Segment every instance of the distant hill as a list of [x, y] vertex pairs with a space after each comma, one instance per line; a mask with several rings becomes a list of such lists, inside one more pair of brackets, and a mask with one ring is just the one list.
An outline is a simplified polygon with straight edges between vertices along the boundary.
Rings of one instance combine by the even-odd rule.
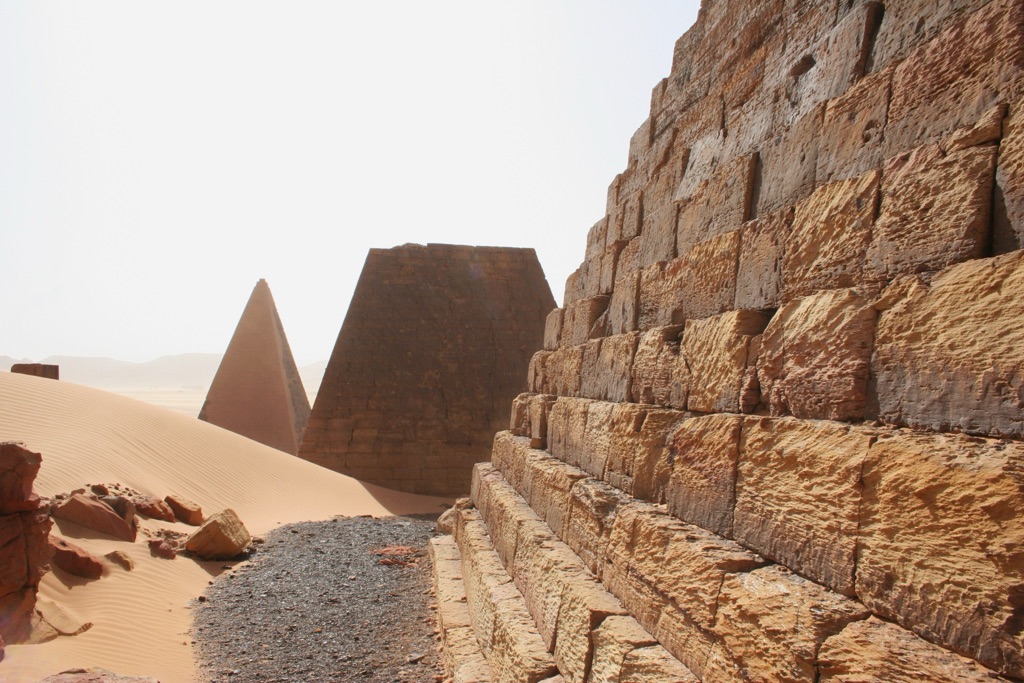
[[[8, 371], [13, 364], [37, 362], [60, 365], [60, 380], [108, 390], [182, 390], [207, 392], [222, 358], [221, 354], [186, 353], [161, 357], [151, 361], [136, 363], [101, 357], [53, 356], [37, 361], [0, 356], [0, 371]], [[328, 361], [320, 361], [298, 369], [307, 394], [315, 395]]]

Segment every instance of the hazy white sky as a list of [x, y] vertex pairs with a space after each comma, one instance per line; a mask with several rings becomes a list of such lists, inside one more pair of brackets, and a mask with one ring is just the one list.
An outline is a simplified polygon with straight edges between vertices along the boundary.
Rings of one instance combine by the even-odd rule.
[[674, 42], [696, 18], [698, 0], [563, 0], [230, 1], [5, 0], [0, 6], [0, 355], [38, 360], [53, 354], [107, 356], [136, 362], [184, 352], [223, 352], [255, 281], [267, 278], [297, 361], [302, 364], [329, 357], [368, 249], [427, 242], [535, 247], [556, 300], [561, 301], [565, 279], [582, 261], [587, 230], [604, 215], [607, 185], [625, 167], [629, 138], [648, 113], [651, 88], [669, 72]]

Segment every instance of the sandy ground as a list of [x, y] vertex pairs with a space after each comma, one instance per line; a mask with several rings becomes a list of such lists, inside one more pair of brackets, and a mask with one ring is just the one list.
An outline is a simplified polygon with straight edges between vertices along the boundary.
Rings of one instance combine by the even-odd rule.
[[[198, 415], [206, 398], [207, 390], [168, 389], [153, 389], [113, 388], [109, 392], [136, 399], [149, 404], [174, 410], [193, 417]], [[311, 407], [315, 401], [316, 391], [310, 392], [305, 392]]]
[[[451, 502], [444, 499], [410, 495], [367, 485], [179, 413], [88, 387], [0, 372], [0, 440], [18, 440], [44, 455], [35, 490], [43, 496], [71, 490], [92, 483], [120, 483], [159, 498], [173, 491], [200, 503], [207, 514], [233, 507], [253, 534], [263, 534], [280, 525], [298, 521], [327, 519], [335, 515], [437, 513]], [[95, 626], [80, 636], [59, 638], [43, 645], [9, 645], [0, 668], [0, 681], [29, 682], [74, 666], [99, 666], [124, 674], [155, 676], [164, 683], [186, 683], [195, 680], [195, 666], [189, 632], [191, 617], [190, 603], [225, 566], [225, 562], [201, 563], [182, 557], [169, 561], [150, 557], [143, 534], [134, 544], [96, 536], [64, 522], [54, 529], [97, 555], [119, 548], [135, 560], [135, 569], [129, 572], [113, 567], [101, 580], [86, 582], [53, 572], [45, 577], [39, 594], [60, 604]], [[168, 527], [188, 531], [191, 527], [145, 520], [147, 528]]]

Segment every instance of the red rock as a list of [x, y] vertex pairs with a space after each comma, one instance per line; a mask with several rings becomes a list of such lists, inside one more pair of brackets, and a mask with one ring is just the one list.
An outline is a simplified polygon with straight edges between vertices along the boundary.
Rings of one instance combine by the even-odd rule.
[[175, 518], [174, 513], [168, 504], [164, 501], [152, 496], [146, 496], [140, 495], [133, 498], [132, 502], [134, 503], [137, 513], [151, 518], [158, 519], [169, 522], [174, 522]]
[[32, 493], [32, 486], [41, 464], [41, 455], [27, 449], [21, 444], [13, 442], [0, 443], [0, 515], [37, 509], [40, 499]]
[[130, 526], [134, 526], [135, 522], [136, 508], [133, 502], [124, 496], [114, 495], [102, 496], [101, 501], [108, 505]]
[[38, 683], [159, 683], [156, 678], [146, 677], [122, 676], [100, 668], [74, 668], [43, 679]]
[[148, 543], [151, 555], [155, 557], [159, 557], [165, 559], [175, 559], [177, 552], [172, 546], [162, 539], [150, 539]]
[[173, 512], [175, 517], [180, 521], [189, 525], [198, 526], [203, 523], [203, 515], [201, 507], [196, 503], [176, 494], [172, 494], [165, 497], [165, 501]]
[[53, 512], [54, 517], [72, 522], [84, 527], [109, 535], [121, 540], [135, 541], [135, 530], [108, 505], [100, 501], [91, 499], [82, 494], [76, 493], [59, 505]]
[[55, 566], [72, 575], [89, 579], [96, 579], [102, 576], [104, 567], [103, 562], [84, 549], [62, 538], [50, 534], [49, 543], [53, 550], [53, 562]]

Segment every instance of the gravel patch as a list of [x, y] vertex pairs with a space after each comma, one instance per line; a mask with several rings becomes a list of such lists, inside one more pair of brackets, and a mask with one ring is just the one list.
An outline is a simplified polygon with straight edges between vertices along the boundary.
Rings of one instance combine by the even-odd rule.
[[382, 519], [341, 517], [325, 522], [306, 522], [284, 526], [270, 533], [249, 562], [219, 576], [195, 604], [192, 633], [203, 681], [242, 683], [350, 681], [364, 683], [433, 683], [444, 678], [439, 658], [427, 543], [434, 534], [434, 520], [395, 517]]

